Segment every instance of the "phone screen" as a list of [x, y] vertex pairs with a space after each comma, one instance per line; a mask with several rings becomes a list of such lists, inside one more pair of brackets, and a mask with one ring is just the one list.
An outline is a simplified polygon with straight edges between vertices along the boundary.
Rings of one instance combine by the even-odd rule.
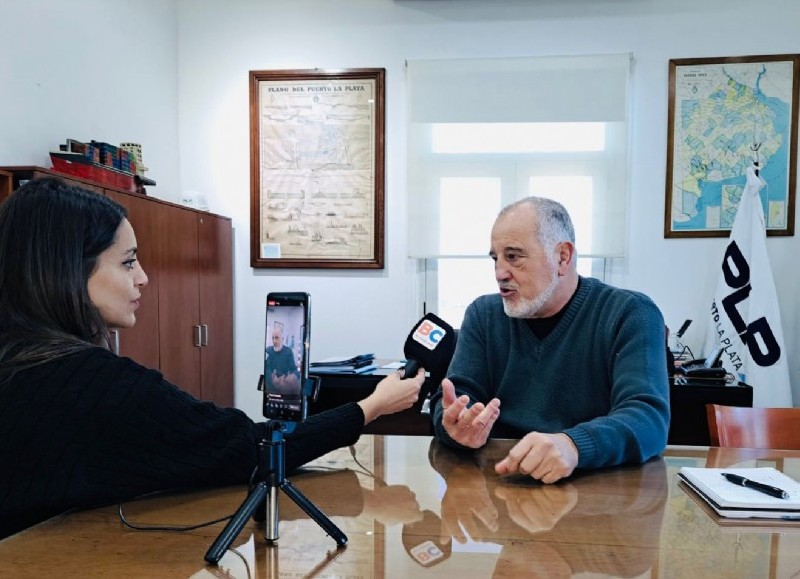
[[299, 422], [305, 419], [307, 410], [307, 402], [302, 390], [308, 376], [309, 314], [309, 294], [295, 293], [271, 293], [267, 295], [264, 361], [264, 391], [263, 414], [267, 418]]

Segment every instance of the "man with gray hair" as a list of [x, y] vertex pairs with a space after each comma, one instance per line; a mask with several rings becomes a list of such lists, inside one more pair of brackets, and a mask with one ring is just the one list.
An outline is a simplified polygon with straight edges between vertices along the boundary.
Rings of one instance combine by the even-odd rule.
[[288, 396], [292, 396], [299, 399], [301, 395], [300, 374], [294, 352], [283, 343], [283, 332], [281, 328], [276, 326], [272, 331], [271, 337], [273, 345], [265, 349], [265, 380], [269, 381], [269, 389]]
[[477, 298], [467, 309], [448, 374], [431, 403], [436, 437], [455, 448], [481, 448], [489, 437], [521, 439], [495, 468], [499, 474], [521, 473], [548, 484], [571, 475], [576, 468], [594, 468], [645, 461], [661, 452], [666, 444], [670, 416], [663, 318], [653, 301], [641, 293], [616, 288], [578, 274], [574, 229], [565, 207], [547, 198], [527, 197], [502, 209], [492, 229], [490, 255], [494, 261], [499, 293]]

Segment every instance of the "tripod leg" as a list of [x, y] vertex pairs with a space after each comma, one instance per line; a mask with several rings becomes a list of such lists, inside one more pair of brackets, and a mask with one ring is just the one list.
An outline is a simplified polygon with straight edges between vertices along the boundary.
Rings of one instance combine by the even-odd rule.
[[325, 530], [328, 535], [333, 538], [339, 548], [344, 547], [348, 540], [346, 535], [318, 508], [299, 491], [293, 486], [289, 480], [284, 479], [281, 485], [281, 489], [311, 518], [321, 527]]
[[278, 541], [279, 536], [278, 490], [278, 487], [274, 486], [270, 486], [265, 509], [266, 517], [265, 539], [271, 543]]
[[[265, 566], [266, 572], [266, 578], [280, 578], [279, 565], [279, 548], [277, 544], [272, 546], [264, 549], [266, 562]], [[263, 574], [258, 576], [263, 576]]]
[[269, 488], [265, 482], [261, 482], [255, 488], [239, 508], [206, 553], [204, 559], [208, 563], [217, 565], [219, 561], [246, 524], [248, 520], [265, 498], [268, 492]]

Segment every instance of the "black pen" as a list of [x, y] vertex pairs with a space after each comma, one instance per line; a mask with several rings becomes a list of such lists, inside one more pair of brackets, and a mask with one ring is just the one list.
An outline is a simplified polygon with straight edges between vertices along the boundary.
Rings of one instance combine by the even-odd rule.
[[729, 473], [721, 473], [725, 479], [734, 484], [753, 489], [773, 497], [783, 499], [789, 499], [789, 494], [785, 491], [776, 487], [753, 481], [741, 476]]

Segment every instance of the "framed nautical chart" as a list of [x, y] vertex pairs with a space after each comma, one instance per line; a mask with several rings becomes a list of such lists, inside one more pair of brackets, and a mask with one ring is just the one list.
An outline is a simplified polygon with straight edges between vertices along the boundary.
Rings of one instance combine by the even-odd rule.
[[798, 86], [800, 55], [770, 55], [717, 58], [674, 59], [669, 61], [668, 141], [665, 216], [665, 237], [727, 237], [731, 230], [746, 179], [746, 168], [754, 163], [766, 184], [760, 192], [768, 235], [793, 235], [796, 178]]
[[384, 265], [384, 182], [385, 68], [361, 68], [357, 69], [250, 71], [251, 223], [251, 266], [257, 268], [349, 268], [382, 269]]

